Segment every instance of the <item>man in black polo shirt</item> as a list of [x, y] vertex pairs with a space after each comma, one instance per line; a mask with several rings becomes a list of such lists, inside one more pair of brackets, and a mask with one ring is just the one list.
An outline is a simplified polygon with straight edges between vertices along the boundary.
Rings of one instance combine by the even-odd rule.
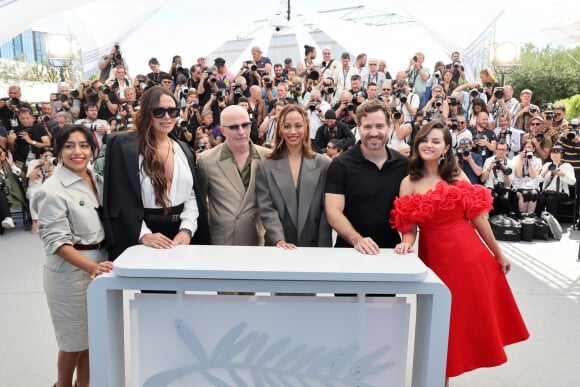
[[358, 107], [356, 114], [361, 140], [353, 148], [333, 160], [327, 171], [325, 194], [325, 208], [329, 224], [337, 231], [338, 235], [335, 247], [353, 247], [360, 252], [366, 254], [379, 254], [379, 248], [393, 248], [401, 241], [397, 231], [391, 228], [389, 221], [394, 199], [398, 196], [400, 183], [407, 174], [408, 160], [399, 153], [386, 147], [391, 118], [386, 105], [378, 101], [369, 101]]

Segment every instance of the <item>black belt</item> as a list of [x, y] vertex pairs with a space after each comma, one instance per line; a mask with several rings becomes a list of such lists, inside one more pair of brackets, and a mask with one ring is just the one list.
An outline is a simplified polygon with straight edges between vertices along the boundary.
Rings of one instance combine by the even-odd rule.
[[98, 242], [100, 243], [92, 244], [88, 245], [78, 244], [73, 245], [73, 247], [77, 250], [82, 250], [80, 251], [87, 250], [97, 250], [101, 248], [102, 244], [102, 242]]

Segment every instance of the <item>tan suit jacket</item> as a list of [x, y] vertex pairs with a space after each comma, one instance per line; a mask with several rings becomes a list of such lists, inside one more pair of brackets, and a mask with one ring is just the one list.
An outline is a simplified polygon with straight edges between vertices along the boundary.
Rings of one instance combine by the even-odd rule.
[[[207, 199], [209, 214], [209, 222], [212, 245], [245, 245], [252, 246], [263, 245], [263, 228], [260, 220], [255, 189], [255, 178], [259, 160], [254, 158], [251, 163], [251, 177], [247, 191], [244, 187], [236, 164], [230, 159], [220, 160], [222, 149], [227, 143], [227, 141], [211, 149], [200, 153], [197, 162], [196, 172], [202, 198]], [[262, 159], [270, 150], [266, 148], [251, 144], [258, 152]]]

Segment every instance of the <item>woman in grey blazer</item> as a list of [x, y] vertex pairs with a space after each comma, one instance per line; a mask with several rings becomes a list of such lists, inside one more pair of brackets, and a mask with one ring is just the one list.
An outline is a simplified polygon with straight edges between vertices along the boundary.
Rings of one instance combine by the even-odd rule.
[[332, 242], [331, 229], [328, 224], [324, 210], [324, 189], [326, 172], [331, 158], [315, 153], [311, 148], [308, 119], [305, 111], [299, 105], [286, 105], [280, 113], [276, 129], [275, 145], [272, 151], [259, 165], [256, 180], [256, 189], [261, 220], [265, 229], [265, 244], [290, 249], [298, 247], [330, 247]]

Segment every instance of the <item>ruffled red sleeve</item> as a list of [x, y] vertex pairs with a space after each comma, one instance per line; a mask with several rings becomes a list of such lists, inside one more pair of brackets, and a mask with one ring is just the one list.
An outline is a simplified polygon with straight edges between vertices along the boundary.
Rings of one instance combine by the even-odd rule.
[[397, 229], [399, 232], [404, 233], [408, 232], [416, 221], [415, 218], [415, 213], [416, 203], [413, 203], [416, 201], [417, 195], [409, 195], [401, 197], [395, 199], [393, 209], [391, 213], [390, 223], [392, 224], [392, 228]]
[[470, 190], [465, 197], [465, 213], [467, 218], [471, 219], [483, 214], [490, 212], [493, 208], [493, 199], [491, 193], [489, 189], [481, 185], [476, 184], [472, 185], [468, 183], [468, 187], [465, 189]]

